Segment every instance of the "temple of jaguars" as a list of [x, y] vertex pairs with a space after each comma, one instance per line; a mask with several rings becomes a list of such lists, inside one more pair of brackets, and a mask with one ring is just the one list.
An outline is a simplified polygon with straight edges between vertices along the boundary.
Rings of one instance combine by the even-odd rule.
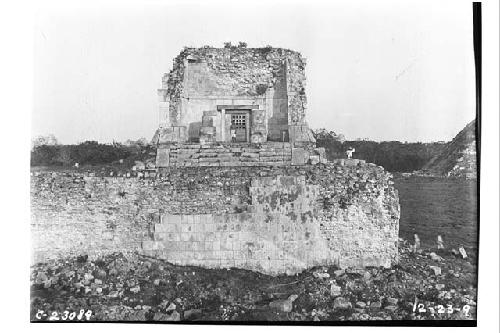
[[231, 47], [184, 48], [174, 60], [172, 70], [163, 76], [159, 95], [159, 125], [153, 137], [153, 144], [157, 147], [156, 168], [137, 177], [98, 176], [86, 174], [55, 178], [45, 173], [32, 178], [32, 228], [35, 262], [70, 254], [87, 254], [94, 256], [116, 252], [137, 252], [160, 258], [179, 265], [195, 265], [210, 268], [239, 268], [253, 270], [272, 275], [293, 274], [314, 266], [335, 265], [339, 267], [389, 266], [398, 261], [398, 236], [400, 209], [397, 191], [393, 188], [392, 175], [379, 166], [356, 159], [327, 160], [324, 148], [318, 148], [306, 120], [307, 101], [306, 94], [305, 59], [298, 52], [280, 48]]

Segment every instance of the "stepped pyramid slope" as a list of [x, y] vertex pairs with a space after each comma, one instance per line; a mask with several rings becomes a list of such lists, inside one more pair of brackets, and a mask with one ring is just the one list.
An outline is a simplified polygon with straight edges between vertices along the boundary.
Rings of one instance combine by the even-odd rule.
[[431, 159], [422, 169], [433, 174], [454, 177], [477, 178], [476, 151], [476, 133], [475, 131], [476, 123], [474, 119], [461, 131], [457, 134], [453, 140], [449, 142], [443, 150], [442, 153]]

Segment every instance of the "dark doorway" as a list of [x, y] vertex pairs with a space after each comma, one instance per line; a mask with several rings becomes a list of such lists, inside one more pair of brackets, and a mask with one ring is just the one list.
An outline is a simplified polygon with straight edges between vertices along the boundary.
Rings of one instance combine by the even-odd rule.
[[238, 142], [247, 142], [247, 125], [248, 127], [247, 114], [245, 113], [234, 113], [236, 114], [231, 114], [231, 127], [233, 131], [234, 129], [236, 136], [235, 141]]

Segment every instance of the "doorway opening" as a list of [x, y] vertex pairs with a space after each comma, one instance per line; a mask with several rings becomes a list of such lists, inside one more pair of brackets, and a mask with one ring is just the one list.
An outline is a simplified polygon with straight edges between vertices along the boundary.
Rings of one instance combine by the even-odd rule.
[[236, 142], [246, 142], [248, 141], [247, 134], [247, 129], [248, 125], [247, 116], [245, 113], [237, 113], [235, 114], [231, 114], [231, 125], [232, 139], [234, 138], [235, 143]]

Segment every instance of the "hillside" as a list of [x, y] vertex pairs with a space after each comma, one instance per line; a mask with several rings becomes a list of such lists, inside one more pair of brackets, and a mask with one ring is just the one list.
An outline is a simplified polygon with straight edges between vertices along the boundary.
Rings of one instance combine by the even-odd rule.
[[422, 169], [423, 172], [442, 176], [477, 178], [476, 157], [476, 149], [475, 120], [467, 125], [462, 131], [460, 131], [452, 141], [447, 143], [442, 152], [430, 160]]

